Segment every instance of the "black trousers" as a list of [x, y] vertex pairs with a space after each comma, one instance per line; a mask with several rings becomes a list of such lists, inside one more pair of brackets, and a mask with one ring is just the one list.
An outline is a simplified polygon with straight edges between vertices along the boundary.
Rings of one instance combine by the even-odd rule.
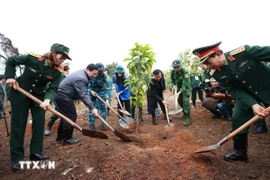
[[[74, 122], [76, 122], [77, 116], [76, 108], [74, 102], [75, 101], [67, 101], [56, 98], [55, 97], [55, 102], [56, 108], [59, 112]], [[60, 119], [60, 124], [63, 124], [63, 127], [72, 127], [71, 125], [61, 118]]]

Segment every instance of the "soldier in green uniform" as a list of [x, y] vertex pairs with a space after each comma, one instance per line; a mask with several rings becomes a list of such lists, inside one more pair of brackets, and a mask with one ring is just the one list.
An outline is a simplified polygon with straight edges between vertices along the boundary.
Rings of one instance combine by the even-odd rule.
[[[43, 135], [45, 119], [45, 111], [56, 94], [58, 86], [60, 81], [62, 69], [59, 65], [65, 60], [71, 58], [68, 56], [69, 48], [61, 44], [52, 44], [50, 51], [42, 56], [37, 54], [31, 53], [25, 55], [13, 56], [9, 58], [6, 63], [5, 74], [7, 86], [11, 87], [8, 97], [11, 104], [11, 129], [10, 146], [12, 165], [13, 170], [20, 170], [20, 165], [19, 161], [23, 160], [24, 156], [24, 137], [28, 116], [29, 108], [31, 111], [33, 120], [32, 123], [32, 135], [30, 147], [30, 160], [44, 160], [49, 159], [47, 155], [42, 154], [43, 146]], [[38, 104], [18, 91], [15, 90], [18, 85], [26, 91], [39, 99], [43, 103]], [[22, 75], [15, 79], [16, 65], [25, 65], [25, 69]]]
[[[198, 93], [199, 98], [201, 101], [202, 103], [203, 101], [203, 97], [202, 88], [200, 86], [201, 82], [202, 84], [203, 78], [202, 80], [202, 75], [199, 73], [197, 73], [195, 72], [190, 74], [190, 78], [192, 90], [192, 98], [191, 96], [193, 106], [191, 107], [194, 108], [196, 107], [196, 99]], [[196, 66], [192, 66], [193, 70], [195, 68], [196, 70]]]
[[[219, 48], [220, 42], [213, 45], [208, 46], [195, 49], [192, 53], [199, 57], [202, 63], [206, 64], [211, 69], [210, 74], [212, 76], [235, 98], [236, 102], [233, 112], [232, 121], [232, 130], [236, 129], [252, 118], [254, 114], [265, 118], [269, 113], [265, 111], [265, 107], [269, 106], [270, 102], [270, 83], [269, 78], [270, 72], [270, 68], [266, 66], [267, 65], [261, 61], [270, 61], [270, 46], [265, 46], [265, 47], [245, 45], [234, 50], [225, 53]], [[248, 139], [248, 130], [247, 128], [233, 138], [234, 144], [234, 152], [224, 156], [224, 160], [240, 161], [244, 161], [248, 159], [247, 153]], [[266, 126], [261, 126], [263, 131], [267, 131]], [[262, 123], [266, 123], [263, 120]]]
[[189, 100], [191, 93], [191, 85], [188, 71], [186, 69], [182, 68], [182, 64], [180, 60], [177, 59], [173, 61], [172, 66], [175, 69], [171, 71], [170, 79], [171, 77], [172, 85], [175, 87], [173, 88], [177, 88], [179, 96], [178, 97], [178, 101], [179, 105], [183, 108], [183, 112], [185, 120], [183, 124], [184, 125], [186, 126], [191, 124], [190, 109], [190, 104]]

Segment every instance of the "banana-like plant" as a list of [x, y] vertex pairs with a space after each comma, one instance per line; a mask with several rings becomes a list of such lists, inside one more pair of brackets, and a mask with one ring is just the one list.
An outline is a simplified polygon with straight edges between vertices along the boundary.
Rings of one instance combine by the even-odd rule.
[[[156, 61], [154, 57], [156, 55], [155, 54], [152, 50], [151, 46], [147, 44], [146, 45], [142, 45], [137, 42], [136, 42], [134, 48], [130, 49], [129, 53], [129, 57], [125, 58], [124, 61], [128, 62], [127, 67], [129, 71], [130, 76], [128, 81], [127, 82], [131, 87], [131, 103], [136, 106], [136, 109], [143, 108], [144, 104], [145, 97], [145, 93], [148, 87], [150, 82], [151, 72], [153, 65]], [[139, 111], [137, 111], [137, 128], [139, 124]]]

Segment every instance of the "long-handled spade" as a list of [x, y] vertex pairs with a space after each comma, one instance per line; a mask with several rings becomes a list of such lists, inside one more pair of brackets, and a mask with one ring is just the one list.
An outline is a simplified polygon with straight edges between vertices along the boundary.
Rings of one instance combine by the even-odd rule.
[[[103, 133], [98, 131], [94, 131], [86, 129], [84, 129], [62, 114], [57, 111], [51, 107], [49, 106], [47, 109], [56, 115], [60, 117], [71, 125], [76, 129], [80, 131], [85, 136], [93, 137], [95, 138], [108, 139], [108, 137], [107, 135]], [[24, 90], [18, 86], [16, 89], [17, 90], [31, 99], [37, 103], [40, 104], [43, 102], [41, 101], [34, 96]]]
[[129, 137], [122, 133], [116, 130], [111, 126], [108, 124], [110, 123], [108, 123], [99, 115], [96, 116], [99, 118], [108, 128], [109, 126], [109, 128], [115, 135], [121, 139], [126, 142], [131, 142], [132, 141]]
[[[167, 124], [168, 125], [164, 125], [165, 130], [170, 130], [175, 129], [174, 123], [171, 123], [169, 117], [167, 104], [165, 104], [164, 103], [166, 116]], [[165, 101], [166, 98], [165, 91], [163, 94], [163, 98]]]
[[[261, 118], [257, 115], [255, 116], [244, 124], [237, 129], [235, 130], [231, 133], [216, 144], [209, 146], [201, 148], [195, 151], [194, 154], [199, 153], [209, 152], [217, 149], [224, 144], [229, 140], [235, 136], [243, 130], [248, 127], [256, 121], [260, 119]], [[270, 106], [265, 110], [270, 111]]]
[[109, 103], [104, 101], [101, 97], [96, 94], [96, 97], [100, 100], [109, 108], [118, 116], [121, 120], [119, 123], [120, 126], [126, 129], [128, 129], [130, 124], [133, 124], [134, 122], [134, 120], [132, 118], [128, 117], [123, 118], [120, 114], [115, 111], [109, 104]]
[[[119, 98], [120, 94], [124, 91], [120, 91], [122, 92], [119, 92], [116, 96], [118, 103], [120, 106], [120, 107], [119, 111], [126, 115], [130, 116], [131, 115], [127, 110], [123, 109], [123, 107]], [[127, 89], [127, 88], [126, 87], [126, 89]]]
[[175, 129], [175, 127], [174, 123], [171, 123], [169, 118], [168, 109], [166, 104], [164, 104], [165, 106], [166, 115], [167, 123], [169, 124], [165, 125], [164, 126], [165, 130], [171, 130]]
[[181, 112], [180, 108], [178, 111], [177, 106], [178, 103], [177, 100], [179, 96], [179, 94], [177, 92], [177, 88], [175, 88], [174, 95], [175, 100], [174, 98], [175, 102], [174, 100], [175, 105], [174, 103], [175, 107], [175, 109], [174, 110], [169, 112], [170, 115], [172, 115], [180, 113]]

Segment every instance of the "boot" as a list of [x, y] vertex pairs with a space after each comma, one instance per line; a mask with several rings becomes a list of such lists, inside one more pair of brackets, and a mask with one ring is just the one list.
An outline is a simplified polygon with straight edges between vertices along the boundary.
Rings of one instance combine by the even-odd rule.
[[185, 126], [187, 126], [191, 124], [191, 122], [190, 118], [186, 118], [183, 124]]
[[65, 127], [64, 125], [63, 129], [63, 133], [64, 137], [63, 140], [63, 144], [69, 145], [77, 143], [81, 141], [81, 139], [79, 138], [74, 138], [72, 137], [74, 129], [74, 128], [69, 126]]
[[229, 161], [246, 161], [248, 160], [247, 153], [247, 149], [248, 143], [247, 134], [238, 134], [240, 135], [236, 135], [233, 139], [234, 143], [234, 151], [232, 153], [225, 155], [224, 156], [224, 160]]
[[51, 135], [52, 133], [51, 134], [51, 129], [54, 123], [54, 121], [50, 120], [48, 123], [47, 127], [44, 132], [44, 135], [47, 136]]
[[152, 122], [155, 126], [156, 125], [158, 124], [156, 118], [155, 111], [151, 113], [152, 117]]
[[159, 124], [158, 123], [156, 119], [156, 117], [152, 118], [152, 123], [155, 125]]

